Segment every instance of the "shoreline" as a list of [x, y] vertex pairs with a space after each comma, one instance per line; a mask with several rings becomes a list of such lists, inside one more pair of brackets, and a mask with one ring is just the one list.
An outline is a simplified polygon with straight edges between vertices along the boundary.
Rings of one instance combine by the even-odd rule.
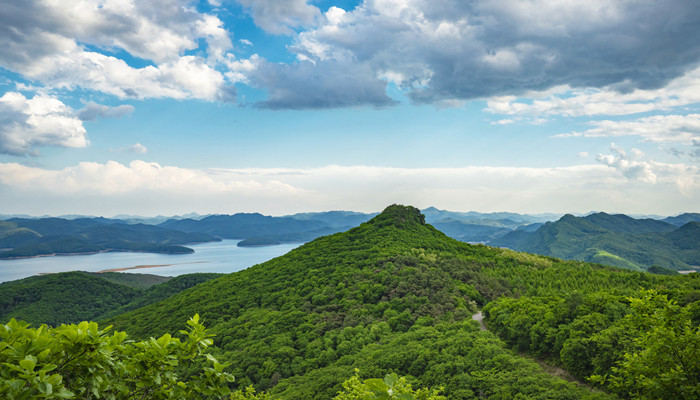
[[[62, 253], [42, 254], [37, 255], [27, 256], [8, 257], [0, 258], [0, 262], [3, 260], [13, 260], [28, 259], [44, 257], [78, 256], [83, 255], [92, 255], [113, 252], [136, 253], [156, 254], [173, 255], [179, 255], [194, 254], [195, 251], [189, 252], [181, 252], [177, 253], [167, 252], [150, 251], [136, 250], [132, 250], [108, 249], [103, 250], [90, 252]], [[207, 242], [200, 242], [203, 243], [209, 243]]]
[[172, 266], [176, 265], [193, 264], [209, 263], [211, 261], [196, 261], [194, 262], [177, 263], [167, 264], [140, 265], [129, 267], [122, 267], [96, 271], [96, 273], [117, 272], [121, 272], [136, 269], [155, 268]]

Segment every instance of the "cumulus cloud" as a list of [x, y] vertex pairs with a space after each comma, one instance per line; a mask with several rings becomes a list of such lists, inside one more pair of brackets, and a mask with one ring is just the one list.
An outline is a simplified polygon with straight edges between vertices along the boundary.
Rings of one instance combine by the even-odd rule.
[[[235, 91], [227, 86], [222, 74], [215, 69], [214, 64], [223, 61], [232, 45], [228, 32], [223, 28], [223, 23], [216, 16], [198, 13], [184, 0], [158, 0], [145, 2], [55, 1], [29, 0], [19, 3], [5, 4], [0, 13], [0, 66], [19, 73], [26, 77], [51, 87], [75, 88], [80, 87], [116, 95], [120, 97], [142, 98], [157, 97], [198, 98], [212, 101], [230, 100]], [[142, 68], [135, 68], [118, 58], [105, 54], [120, 48], [134, 56], [155, 63]], [[206, 51], [206, 56], [185, 55], [186, 51], [199, 50]], [[200, 41], [206, 42], [206, 47], [200, 48]]]
[[665, 87], [653, 90], [638, 89], [628, 92], [622, 93], [611, 88], [595, 89], [597, 88], [573, 89], [567, 85], [559, 86], [539, 93], [533, 92], [524, 94], [521, 98], [514, 96], [503, 96], [490, 98], [487, 103], [486, 111], [496, 114], [528, 116], [533, 117], [559, 115], [568, 117], [610, 115], [625, 115], [664, 110], [690, 105], [700, 102], [700, 68], [695, 68], [687, 73], [670, 81]]
[[138, 142], [133, 145], [126, 148], [126, 151], [133, 153], [141, 154], [145, 154], [149, 151], [148, 150], [145, 146]]
[[30, 99], [18, 92], [9, 92], [0, 97], [0, 153], [16, 155], [28, 155], [38, 146], [56, 146], [77, 148], [86, 147], [89, 143], [81, 119], [75, 115], [74, 111], [59, 100], [50, 96], [39, 94]]
[[682, 142], [689, 145], [700, 140], [700, 114], [691, 114], [687, 115], [659, 115], [627, 121], [613, 121], [609, 120], [595, 121], [588, 123], [596, 127], [582, 132], [575, 132], [557, 135], [557, 137], [575, 137], [579, 136], [588, 137], [631, 136], [640, 136], [645, 142]]
[[107, 106], [90, 101], [86, 105], [85, 107], [77, 112], [78, 118], [83, 121], [92, 121], [98, 118], [119, 118], [130, 114], [134, 111], [134, 107], [130, 105], [121, 105], [114, 107]]
[[675, 185], [682, 193], [687, 194], [696, 190], [700, 184], [700, 168], [694, 165], [676, 164], [671, 164], [658, 162], [646, 158], [643, 152], [637, 149], [631, 149], [630, 154], [622, 148], [612, 143], [610, 147], [611, 154], [604, 155], [600, 153], [596, 158], [598, 162], [617, 171], [630, 180], [642, 182], [649, 184], [666, 183]]
[[[458, 210], [541, 212], [568, 212], [595, 209], [630, 212], [671, 214], [698, 207], [694, 201], [700, 191], [697, 166], [654, 163], [615, 147], [610, 158], [602, 158], [600, 164], [546, 168], [476, 166], [457, 168], [400, 168], [369, 166], [330, 166], [311, 168], [188, 169], [135, 160], [127, 165], [111, 161], [106, 163], [84, 163], [58, 170], [35, 168], [12, 163], [0, 164], [0, 187], [3, 191], [0, 207], [11, 212], [33, 212], [34, 207], [44, 213], [81, 212], [99, 214], [115, 214], [120, 212], [157, 213], [258, 211], [277, 214], [324, 209], [349, 209], [363, 211], [377, 211], [392, 203], [411, 204], [422, 208], [430, 206]], [[50, 211], [45, 200], [33, 202], [36, 197], [52, 199]], [[649, 191], [649, 184], [658, 185], [658, 190]]]
[[312, 24], [316, 18], [321, 15], [320, 10], [316, 7], [308, 4], [307, 0], [236, 0], [242, 5], [250, 10], [255, 23], [259, 27], [270, 33], [287, 35], [293, 33], [293, 29], [299, 27]]
[[332, 7], [320, 19], [316, 28], [299, 33], [292, 48], [300, 58], [317, 61], [334, 60], [370, 65], [377, 75], [389, 70], [403, 78], [402, 86], [416, 103], [432, 103], [444, 99], [470, 99], [509, 94], [514, 95], [565, 85], [574, 88], [611, 88], [618, 92], [657, 89], [696, 66], [700, 58], [700, 43], [693, 39], [700, 34], [700, 26], [697, 22], [700, 11], [693, 0], [622, 2], [595, 1], [579, 2], [557, 2], [538, 0], [483, 0], [465, 1], [443, 0], [367, 0], [349, 12]]

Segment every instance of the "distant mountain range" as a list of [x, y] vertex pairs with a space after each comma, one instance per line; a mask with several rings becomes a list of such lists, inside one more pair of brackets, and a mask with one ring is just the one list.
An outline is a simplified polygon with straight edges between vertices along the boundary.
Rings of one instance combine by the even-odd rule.
[[578, 217], [568, 214], [556, 221], [546, 223], [533, 232], [522, 230], [515, 230], [501, 237], [488, 242], [489, 245], [510, 248], [514, 250], [547, 255], [559, 258], [592, 262], [636, 270], [646, 270], [653, 266], [657, 266], [673, 270], [685, 270], [700, 267], [700, 214], [686, 214], [661, 220], [649, 219], [635, 219], [622, 214], [614, 215], [603, 213], [596, 213], [583, 217]]
[[0, 250], [0, 258], [19, 258], [63, 254], [81, 254], [111, 251], [151, 252], [172, 254], [193, 253], [192, 249], [182, 246], [189, 243], [219, 241], [220, 239], [205, 233], [190, 233], [144, 224], [126, 224], [121, 221], [102, 218], [83, 218], [71, 220], [55, 218], [32, 219], [15, 218], [0, 222]]
[[[450, 237], [466, 242], [483, 244], [562, 258], [592, 262], [636, 270], [646, 270], [653, 266], [674, 271], [694, 268], [700, 265], [700, 240], [697, 232], [700, 213], [688, 213], [666, 218], [634, 218], [621, 214], [613, 215], [600, 212], [577, 216], [573, 215], [541, 214], [454, 212], [431, 207], [421, 210], [427, 222]], [[296, 214], [276, 217], [253, 213], [202, 216], [197, 214], [167, 218], [163, 217], [145, 218], [125, 214], [123, 219], [110, 219], [101, 217], [79, 218], [10, 218], [0, 224], [0, 258], [13, 258], [72, 253], [91, 253], [103, 251], [137, 251], [171, 253], [193, 252], [184, 244], [225, 239], [239, 239], [239, 246], [258, 246], [307, 242], [319, 237], [348, 230], [370, 220], [378, 214], [346, 211], [331, 211]]]

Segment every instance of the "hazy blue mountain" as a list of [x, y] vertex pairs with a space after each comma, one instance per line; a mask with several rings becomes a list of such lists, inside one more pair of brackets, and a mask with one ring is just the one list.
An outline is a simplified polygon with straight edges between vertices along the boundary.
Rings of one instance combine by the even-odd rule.
[[486, 242], [503, 236], [513, 230], [513, 228], [490, 224], [484, 219], [485, 224], [480, 224], [473, 221], [460, 221], [452, 219], [444, 219], [430, 223], [448, 236], [461, 241], [474, 243], [477, 242]]
[[239, 213], [232, 215], [214, 215], [198, 220], [189, 219], [177, 220], [170, 220], [158, 225], [160, 227], [189, 232], [201, 232], [222, 238], [239, 239], [309, 231], [326, 227], [323, 222], [310, 220], [301, 220], [289, 217], [277, 217], [267, 216], [257, 213]]
[[113, 220], [100, 217], [96, 218], [82, 218], [71, 220], [58, 218], [26, 219], [13, 218], [7, 221], [0, 221], [0, 249], [7, 249], [0, 252], [0, 258], [16, 258], [58, 254], [75, 254], [105, 251], [129, 251], [171, 253], [188, 253], [194, 251], [181, 245], [192, 243], [215, 241], [219, 239], [205, 233], [189, 233], [143, 224], [126, 224], [119, 220]]
[[241, 241], [236, 246], [243, 247], [263, 246], [276, 245], [286, 243], [302, 243], [314, 240], [319, 237], [345, 231], [353, 227], [352, 226], [338, 227], [332, 227], [329, 226], [309, 231], [286, 233], [276, 234], [272, 234], [265, 236], [260, 236], [248, 238]]
[[321, 212], [301, 213], [290, 215], [291, 218], [302, 220], [308, 220], [319, 221], [324, 223], [331, 227], [354, 227], [359, 225], [364, 222], [366, 222], [378, 214], [379, 213], [363, 213], [348, 211], [331, 211], [327, 212]]
[[677, 226], [681, 226], [689, 222], [700, 222], [700, 213], [684, 213], [677, 216], [664, 218], [663, 221]]

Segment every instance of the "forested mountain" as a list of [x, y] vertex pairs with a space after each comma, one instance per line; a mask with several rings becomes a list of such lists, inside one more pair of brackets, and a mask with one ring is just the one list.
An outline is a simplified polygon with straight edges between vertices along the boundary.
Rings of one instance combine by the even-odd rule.
[[700, 222], [700, 213], [684, 213], [674, 217], [666, 217], [663, 221], [680, 227], [680, 226], [684, 225], [689, 222]]
[[137, 251], [167, 253], [189, 253], [194, 251], [181, 245], [191, 243], [215, 241], [219, 239], [205, 233], [189, 233], [143, 224], [126, 224], [120, 221], [101, 218], [83, 218], [71, 220], [56, 218], [28, 219], [15, 218], [5, 221], [0, 221], [0, 249], [7, 249], [0, 252], [0, 258], [15, 258], [57, 254], [88, 253], [103, 251]]
[[35, 324], [45, 324], [56, 326], [65, 323], [76, 323], [87, 320], [98, 320], [160, 301], [178, 292], [219, 276], [220, 274], [207, 273], [182, 275], [174, 278], [143, 274], [68, 272], [31, 277], [0, 284], [0, 322], [5, 323], [12, 318], [20, 319]]
[[[413, 207], [391, 206], [380, 215], [354, 229], [315, 240], [269, 262], [203, 283], [160, 302], [118, 316], [109, 322], [139, 338], [177, 331], [190, 316], [198, 312], [215, 336], [219, 359], [229, 362], [239, 388], [252, 384], [282, 399], [329, 399], [340, 390], [340, 384], [358, 368], [363, 377], [380, 377], [392, 372], [409, 377], [418, 387], [442, 387], [448, 399], [499, 398], [603, 399], [615, 396], [590, 390], [545, 373], [538, 365], [509, 351], [493, 333], [480, 331], [470, 315], [487, 303], [487, 321], [510, 345], [564, 366], [582, 380], [597, 374], [596, 384], [625, 398], [674, 398], [700, 390], [697, 380], [684, 380], [683, 374], [697, 377], [700, 371], [700, 334], [698, 330], [700, 287], [698, 276], [660, 276], [464, 243], [451, 239], [426, 223], [423, 215]], [[680, 359], [645, 338], [648, 331], [656, 341], [662, 335], [674, 344], [686, 344]], [[644, 377], [634, 375], [640, 360], [657, 360], [643, 371]], [[585, 355], [579, 366], [575, 354]], [[586, 343], [596, 344], [587, 350]]]
[[691, 222], [679, 228], [667, 222], [651, 219], [636, 219], [623, 215], [611, 215], [603, 213], [597, 213], [582, 217], [567, 215], [555, 222], [546, 223], [534, 232], [517, 230], [488, 243], [491, 245], [566, 259], [578, 260], [598, 263], [636, 270], [645, 270], [654, 265], [674, 270], [685, 270], [700, 265], [700, 233], [696, 228], [696, 222]]

